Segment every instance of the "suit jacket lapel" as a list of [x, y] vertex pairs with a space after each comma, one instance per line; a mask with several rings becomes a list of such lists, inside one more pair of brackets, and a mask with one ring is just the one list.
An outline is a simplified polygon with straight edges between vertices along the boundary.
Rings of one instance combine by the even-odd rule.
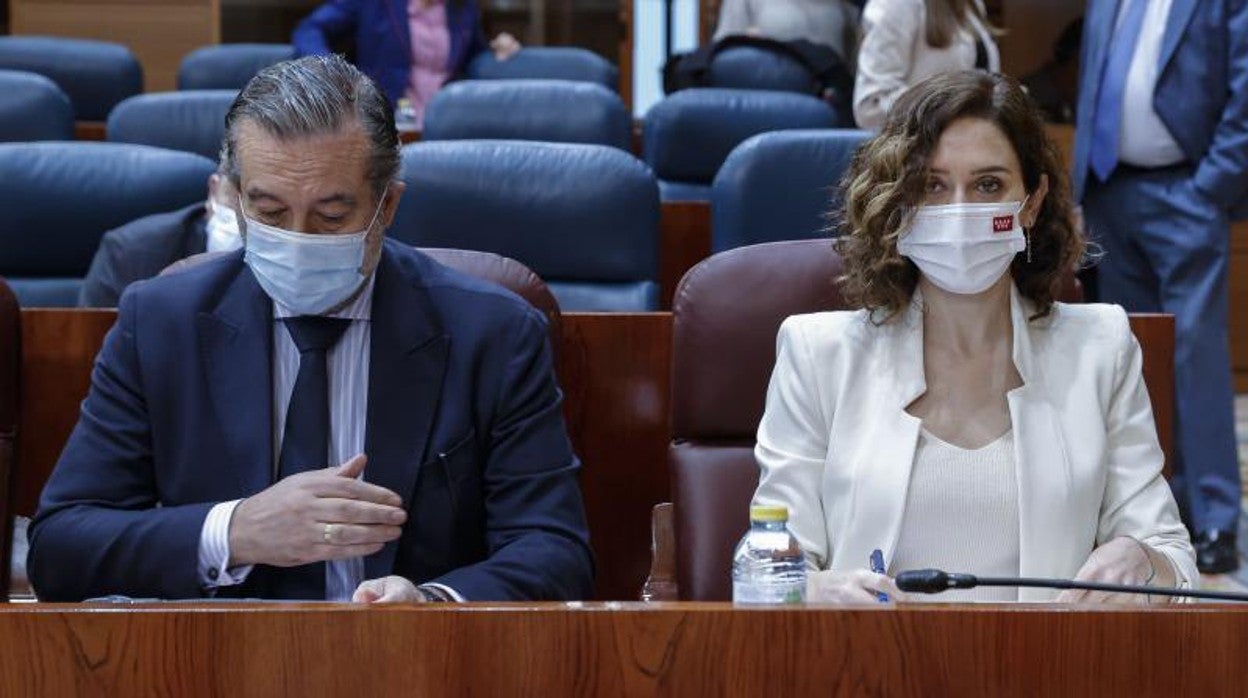
[[[377, 273], [372, 309], [370, 358], [365, 452], [369, 458], [364, 479], [400, 494], [405, 508], [410, 507], [420, 464], [429, 459], [425, 455], [437, 411], [450, 342], [442, 329], [425, 290], [410, 278], [384, 249]], [[366, 576], [370, 578], [391, 574], [397, 550], [397, 542], [393, 542], [365, 560]]]
[[1194, 14], [1197, 7], [1198, 0], [1173, 0], [1162, 42], [1157, 69], [1159, 74], [1163, 71], [1173, 56], [1182, 37]]
[[222, 466], [222, 473], [235, 480], [235, 491], [244, 496], [257, 492], [270, 484], [273, 470], [272, 421], [272, 304], [247, 267], [239, 262], [236, 277], [231, 281], [213, 312], [202, 312], [196, 318], [201, 354], [205, 368], [207, 386], [230, 460]]
[[[1077, 538], [1057, 503], [1065, 501], [1073, 485], [1072, 474], [1058, 414], [1047, 394], [1043, 373], [1035, 358], [1039, 349], [1033, 344], [1051, 318], [1028, 322], [1033, 310], [1014, 287], [1011, 293], [1011, 309], [1013, 329], [1013, 359], [1024, 385], [1009, 392], [1007, 396], [1013, 430], [1019, 514], [1019, 559], [1021, 576], [1045, 576], [1060, 565], [1051, 559], [1055, 551], [1061, 551]], [[1052, 596], [1048, 591], [1020, 589], [1020, 601], [1043, 600]]]

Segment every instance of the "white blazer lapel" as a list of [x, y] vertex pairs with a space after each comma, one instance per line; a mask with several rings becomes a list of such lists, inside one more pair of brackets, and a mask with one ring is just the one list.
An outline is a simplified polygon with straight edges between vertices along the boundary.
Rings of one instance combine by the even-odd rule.
[[833, 569], [848, 570], [866, 568], [869, 554], [876, 548], [881, 549], [887, 562], [892, 556], [900, 530], [921, 421], [904, 409], [926, 390], [923, 362], [922, 300], [917, 290], [911, 305], [897, 322], [883, 328], [875, 371], [883, 383], [877, 393], [864, 401], [864, 409], [857, 424], [856, 445], [851, 448], [862, 460], [856, 467], [866, 469], [854, 478], [854, 489], [842, 547], [836, 551], [830, 565]]
[[[1049, 319], [1027, 322], [1032, 311], [1015, 288], [1012, 292], [1011, 309], [1014, 336], [1013, 359], [1024, 385], [1007, 394], [1014, 437], [1019, 509], [1019, 546], [1020, 576], [1044, 576], [1051, 570], [1064, 568], [1065, 550], [1079, 537], [1072, 527], [1082, 523], [1062, 514], [1065, 508], [1059, 505], [1069, 497], [1073, 482], [1067, 447], [1059, 417], [1046, 391], [1043, 372], [1035, 359], [1036, 343]], [[1052, 590], [1020, 589], [1020, 601], [1039, 601], [1054, 597]]]

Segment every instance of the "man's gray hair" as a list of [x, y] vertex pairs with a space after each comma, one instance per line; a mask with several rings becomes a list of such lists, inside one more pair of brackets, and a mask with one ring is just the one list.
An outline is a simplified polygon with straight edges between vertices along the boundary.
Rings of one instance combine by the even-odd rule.
[[305, 57], [279, 63], [264, 69], [251, 79], [235, 100], [225, 118], [225, 135], [221, 156], [221, 164], [235, 188], [240, 188], [240, 176], [237, 158], [237, 125], [244, 120], [249, 120], [279, 140], [335, 133], [354, 120], [358, 121], [372, 146], [367, 175], [376, 196], [380, 197], [389, 183], [397, 176], [400, 164], [400, 145], [392, 108], [387, 98], [369, 78], [339, 55]]

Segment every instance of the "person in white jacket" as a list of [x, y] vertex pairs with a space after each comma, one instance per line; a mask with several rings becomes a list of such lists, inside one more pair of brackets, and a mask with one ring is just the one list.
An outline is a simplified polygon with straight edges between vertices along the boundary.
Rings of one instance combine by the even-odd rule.
[[[844, 263], [841, 291], [862, 310], [792, 316], [783, 323], [755, 453], [762, 472], [753, 503], [787, 505], [792, 529], [808, 558], [808, 601], [873, 602], [877, 591], [898, 594], [892, 576], [906, 569], [937, 568], [986, 576], [1074, 578], [1091, 581], [1189, 587], [1199, 583], [1193, 550], [1162, 472], [1163, 458], [1141, 369], [1141, 351], [1121, 307], [1056, 303], [1058, 289], [1084, 256], [1085, 244], [1072, 219], [1073, 206], [1067, 180], [1038, 113], [1014, 79], [977, 70], [936, 75], [901, 97], [879, 135], [860, 149], [845, 179], [845, 234], [834, 244]], [[1037, 589], [989, 588], [929, 597], [934, 600], [1061, 601], [1165, 601], [1165, 596], [1140, 597]], [[886, 575], [865, 571], [873, 549], [884, 552]]]
[[718, 41], [732, 35], [764, 37], [780, 41], [805, 40], [830, 47], [847, 63], [852, 63], [859, 15], [857, 8], [845, 0], [723, 0], [713, 40]]
[[996, 72], [1000, 70], [999, 52], [986, 18], [982, 0], [868, 0], [863, 9], [853, 109], [855, 120], [860, 128], [875, 131], [881, 127], [889, 110], [905, 90], [929, 77], [940, 73], [978, 68]]

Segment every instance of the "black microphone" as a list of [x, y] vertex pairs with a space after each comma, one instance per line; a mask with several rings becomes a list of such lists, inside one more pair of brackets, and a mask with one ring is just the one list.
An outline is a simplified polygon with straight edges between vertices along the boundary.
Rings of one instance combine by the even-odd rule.
[[1048, 588], [1061, 589], [1072, 589], [1193, 598], [1229, 601], [1248, 602], [1248, 594], [1231, 592], [1182, 589], [1136, 585], [1125, 585], [1046, 578], [982, 578], [967, 574], [949, 573], [941, 570], [926, 569], [900, 572], [894, 580], [901, 591], [932, 594], [951, 589], [969, 589], [981, 586]]

